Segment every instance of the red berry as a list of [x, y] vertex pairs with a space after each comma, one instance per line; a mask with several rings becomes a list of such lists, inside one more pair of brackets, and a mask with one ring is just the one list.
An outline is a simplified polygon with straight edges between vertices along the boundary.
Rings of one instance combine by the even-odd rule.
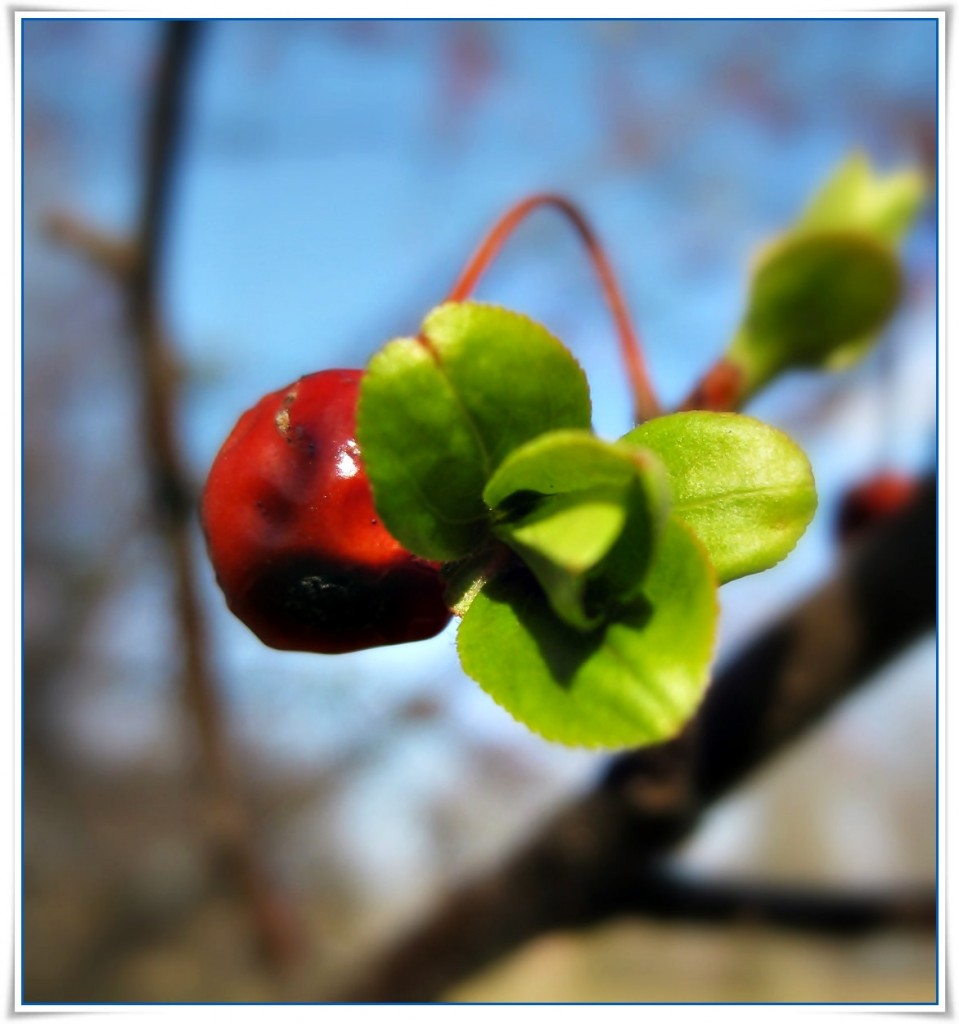
[[902, 509], [917, 493], [918, 483], [915, 478], [890, 472], [882, 472], [849, 489], [841, 501], [838, 517], [837, 530], [840, 540], [846, 542]]
[[362, 370], [328, 370], [303, 377], [291, 386], [269, 394], [242, 416], [214, 460], [202, 499], [201, 514], [210, 557], [230, 609], [268, 646], [285, 650], [337, 653], [428, 638], [440, 632], [450, 619], [437, 564], [417, 558], [401, 546], [379, 522], [355, 437], [356, 406]]

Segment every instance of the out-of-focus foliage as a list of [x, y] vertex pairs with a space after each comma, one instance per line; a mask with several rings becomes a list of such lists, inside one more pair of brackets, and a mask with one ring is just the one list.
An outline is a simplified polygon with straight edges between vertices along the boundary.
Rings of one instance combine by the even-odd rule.
[[764, 249], [752, 274], [748, 310], [726, 358], [744, 375], [744, 393], [753, 393], [790, 367], [821, 367], [844, 370], [864, 356], [894, 312], [902, 292], [901, 272], [895, 249], [918, 214], [927, 192], [919, 171], [905, 171], [885, 176], [876, 174], [862, 155], [853, 155], [839, 168], [818, 192], [793, 227]]

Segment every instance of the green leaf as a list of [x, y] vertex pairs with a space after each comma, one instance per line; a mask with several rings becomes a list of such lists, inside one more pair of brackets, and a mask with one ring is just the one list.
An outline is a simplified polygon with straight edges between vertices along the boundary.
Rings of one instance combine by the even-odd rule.
[[573, 746], [618, 748], [658, 743], [675, 735], [695, 711], [707, 683], [718, 611], [713, 570], [701, 546], [679, 522], [668, 522], [646, 578], [645, 601], [636, 601], [615, 621], [589, 634], [571, 630], [552, 610], [533, 578], [522, 567], [491, 582], [477, 595], [460, 624], [457, 642], [463, 667], [491, 697], [519, 721], [544, 738]]
[[721, 583], [771, 567], [787, 555], [811, 521], [817, 502], [812, 470], [804, 453], [787, 435], [753, 418], [733, 413], [696, 412], [679, 413], [654, 419], [630, 431], [623, 440], [644, 446], [659, 456], [669, 475], [673, 499], [672, 514], [688, 525], [705, 545]]
[[903, 288], [896, 248], [922, 208], [926, 191], [923, 175], [911, 169], [888, 175], [876, 174], [863, 154], [855, 154], [846, 160], [820, 189], [794, 224], [760, 254], [751, 283], [747, 312], [724, 358], [738, 375], [738, 405], [783, 371], [796, 367], [846, 369], [868, 352], [894, 311]]
[[488, 535], [488, 510], [481, 495], [488, 479], [511, 450], [544, 432], [565, 428], [590, 428], [590, 406], [587, 379], [571, 354], [544, 328], [524, 316], [492, 306], [469, 303], [447, 303], [428, 314], [420, 338], [392, 341], [372, 358], [361, 387], [357, 425], [358, 438], [378, 511], [390, 533], [418, 556], [442, 561], [457, 559], [476, 549]]
[[512, 452], [493, 475], [483, 494], [493, 511], [495, 534], [521, 556], [543, 587], [555, 614], [576, 629], [593, 629], [639, 592], [656, 542], [668, 512], [668, 489], [665, 472], [651, 454], [627, 445], [608, 443], [585, 431], [558, 431], [543, 435]]
[[882, 177], [874, 173], [865, 154], [855, 153], [843, 163], [815, 196], [794, 226], [794, 230], [808, 232], [854, 229], [892, 245], [900, 241], [917, 215], [925, 199], [926, 185], [922, 174], [914, 170], [905, 170]]
[[764, 381], [786, 367], [822, 365], [846, 345], [861, 343], [863, 336], [871, 336], [891, 317], [899, 298], [901, 287], [899, 263], [889, 246], [862, 234], [837, 232], [794, 235], [768, 250], [755, 272], [745, 321], [730, 350], [730, 358], [740, 365], [748, 365], [752, 379]]

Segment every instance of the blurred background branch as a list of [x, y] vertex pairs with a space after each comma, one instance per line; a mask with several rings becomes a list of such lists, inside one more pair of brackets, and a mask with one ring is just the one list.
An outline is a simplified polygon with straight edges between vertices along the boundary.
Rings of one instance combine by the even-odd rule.
[[937, 917], [937, 897], [934, 887], [906, 887], [863, 892], [711, 881], [679, 877], [668, 871], [653, 871], [645, 875], [637, 874], [634, 886], [635, 905], [631, 908], [629, 894], [625, 892], [621, 912], [640, 914], [659, 920], [719, 923], [748, 922], [755, 925], [803, 930], [815, 933], [848, 935], [888, 928], [917, 929], [927, 933], [935, 929]]
[[175, 590], [174, 608], [179, 628], [182, 692], [199, 742], [200, 764], [197, 781], [209, 791], [208, 829], [217, 854], [248, 901], [254, 928], [266, 959], [281, 967], [295, 957], [300, 940], [292, 909], [268, 877], [232, 763], [226, 718], [211, 657], [204, 612], [199, 594], [191, 530], [197, 499], [182, 455], [178, 433], [178, 380], [176, 360], [159, 304], [165, 238], [193, 61], [201, 23], [194, 21], [172, 21], [165, 24], [155, 88], [150, 104], [145, 135], [144, 185], [139, 217], [132, 239], [117, 239], [63, 212], [48, 220], [52, 235], [113, 276], [125, 299], [142, 416], [143, 451], [151, 487], [155, 524], [167, 547]]

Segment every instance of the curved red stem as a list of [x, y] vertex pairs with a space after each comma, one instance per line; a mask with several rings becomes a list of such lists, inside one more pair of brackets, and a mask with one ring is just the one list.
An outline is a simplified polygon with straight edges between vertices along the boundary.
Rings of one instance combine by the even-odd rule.
[[557, 194], [541, 193], [532, 195], [509, 209], [493, 227], [472, 256], [448, 295], [448, 301], [464, 301], [471, 294], [479, 279], [522, 219], [539, 207], [551, 206], [564, 215], [579, 233], [595, 270], [618, 331], [621, 354], [634, 398], [636, 422], [642, 422], [660, 414], [661, 410], [649, 377], [639, 338], [633, 327], [625, 302], [608, 259], [594, 231], [579, 209], [569, 200]]

